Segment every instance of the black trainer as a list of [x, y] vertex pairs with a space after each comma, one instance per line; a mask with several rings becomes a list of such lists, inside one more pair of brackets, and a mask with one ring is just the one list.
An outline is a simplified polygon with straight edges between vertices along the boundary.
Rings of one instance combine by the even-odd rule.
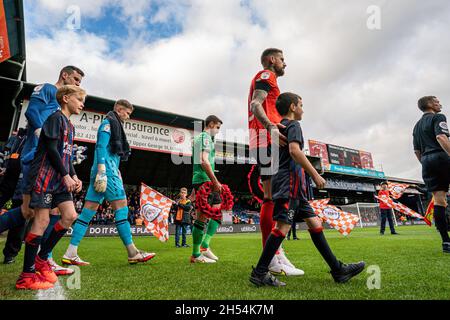
[[450, 244], [449, 242], [445, 242], [445, 244], [444, 242], [442, 246], [443, 248], [443, 252], [446, 253], [450, 253]]
[[4, 259], [3, 264], [11, 264], [15, 263], [15, 257], [6, 257], [5, 255]]
[[268, 286], [279, 287], [286, 286], [286, 284], [285, 283], [280, 281], [274, 276], [269, 272], [265, 273], [266, 274], [261, 274], [256, 271], [254, 267], [252, 267], [253, 270], [249, 279], [251, 283], [259, 287], [264, 286]]
[[352, 264], [343, 264], [341, 261], [341, 267], [339, 270], [330, 272], [335, 282], [340, 283], [344, 283], [348, 281], [353, 277], [357, 275], [363, 271], [365, 267], [365, 262], [360, 262]]

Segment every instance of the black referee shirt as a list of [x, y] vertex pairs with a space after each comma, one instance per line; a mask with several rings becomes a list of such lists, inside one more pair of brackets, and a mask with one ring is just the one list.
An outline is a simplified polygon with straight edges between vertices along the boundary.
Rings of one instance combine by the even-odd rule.
[[446, 118], [444, 114], [425, 113], [415, 126], [413, 132], [413, 138], [414, 150], [420, 151], [422, 156], [440, 151], [445, 152], [437, 141], [436, 136], [443, 134], [450, 138], [449, 130], [447, 124]]

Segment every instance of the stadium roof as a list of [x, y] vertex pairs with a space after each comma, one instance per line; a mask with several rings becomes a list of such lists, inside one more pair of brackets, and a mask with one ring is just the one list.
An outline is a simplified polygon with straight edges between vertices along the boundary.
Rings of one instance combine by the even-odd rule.
[[424, 185], [424, 182], [422, 181], [417, 180], [407, 179], [392, 177], [386, 177], [386, 180], [393, 182], [406, 183], [406, 184], [419, 185]]

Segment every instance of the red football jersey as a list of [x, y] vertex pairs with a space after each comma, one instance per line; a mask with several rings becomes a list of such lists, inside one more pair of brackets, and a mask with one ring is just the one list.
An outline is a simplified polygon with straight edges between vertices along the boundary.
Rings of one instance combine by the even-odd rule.
[[262, 105], [266, 114], [271, 122], [275, 124], [279, 123], [282, 118], [276, 109], [276, 101], [280, 93], [275, 73], [269, 70], [262, 70], [253, 79], [251, 85], [248, 100], [248, 112], [249, 132], [250, 136], [249, 143], [250, 149], [254, 149], [258, 147], [267, 147], [270, 142], [270, 136], [267, 131], [251, 111], [250, 105], [257, 83], [264, 83], [270, 89], [266, 98]]
[[[390, 195], [389, 190], [380, 190], [378, 194], [378, 197], [382, 197], [383, 195], [389, 197]], [[382, 201], [379, 201], [379, 205], [380, 209], [392, 209]]]

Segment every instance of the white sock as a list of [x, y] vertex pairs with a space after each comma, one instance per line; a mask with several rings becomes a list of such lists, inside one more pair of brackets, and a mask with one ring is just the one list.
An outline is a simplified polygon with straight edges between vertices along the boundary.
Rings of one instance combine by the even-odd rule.
[[132, 244], [131, 244], [127, 246], [126, 247], [128, 253], [128, 257], [130, 258], [134, 257], [138, 254], [138, 250], [133, 242]]
[[77, 251], [78, 247], [71, 244], [69, 244], [69, 246], [67, 250], [65, 255], [69, 257], [76, 257], [77, 255]]

